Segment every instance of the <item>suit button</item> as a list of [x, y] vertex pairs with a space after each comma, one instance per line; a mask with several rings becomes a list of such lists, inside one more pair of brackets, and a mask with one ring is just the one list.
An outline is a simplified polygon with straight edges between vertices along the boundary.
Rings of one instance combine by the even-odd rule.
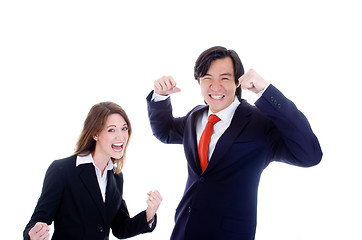
[[274, 104], [277, 105], [277, 100], [274, 100]]
[[280, 103], [277, 105], [279, 109], [281, 108], [281, 104]]
[[203, 182], [205, 181], [205, 178], [204, 177], [200, 177], [200, 181]]
[[188, 212], [191, 213], [191, 206], [188, 207]]
[[104, 231], [104, 228], [103, 227], [99, 227], [99, 231], [102, 232]]
[[274, 98], [275, 97], [271, 96], [271, 101], [274, 102]]

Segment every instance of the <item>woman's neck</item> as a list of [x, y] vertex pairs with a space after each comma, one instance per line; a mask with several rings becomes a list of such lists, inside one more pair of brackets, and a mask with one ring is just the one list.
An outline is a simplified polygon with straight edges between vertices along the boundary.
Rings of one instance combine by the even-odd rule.
[[93, 154], [92, 152], [92, 156], [95, 164], [101, 172], [101, 173], [103, 177], [103, 174], [108, 163], [110, 159], [109, 157], [99, 156], [96, 151]]

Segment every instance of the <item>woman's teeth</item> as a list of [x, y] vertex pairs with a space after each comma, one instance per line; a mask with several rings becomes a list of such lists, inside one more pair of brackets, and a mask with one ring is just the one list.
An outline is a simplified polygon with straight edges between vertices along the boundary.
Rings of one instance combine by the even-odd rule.
[[116, 151], [121, 151], [123, 146], [123, 143], [118, 143], [116, 144], [112, 144], [112, 148]]

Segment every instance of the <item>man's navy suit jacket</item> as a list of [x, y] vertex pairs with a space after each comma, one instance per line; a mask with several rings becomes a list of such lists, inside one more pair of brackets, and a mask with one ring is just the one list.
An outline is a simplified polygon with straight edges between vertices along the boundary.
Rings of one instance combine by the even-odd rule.
[[149, 118], [153, 133], [159, 140], [165, 143], [183, 144], [188, 166], [188, 177], [184, 194], [176, 210], [175, 219], [175, 224], [171, 240], [227, 240], [231, 239], [244, 240], [254, 239], [256, 227], [257, 205], [257, 193], [260, 176], [265, 167], [272, 161], [279, 161], [303, 167], [313, 166], [320, 162], [322, 153], [319, 143], [304, 115], [298, 110], [294, 104], [271, 84], [253, 106], [243, 100], [236, 110], [230, 125], [218, 141], [206, 170], [202, 173], [199, 161], [196, 134], [196, 120], [209, 106], [197, 106], [184, 117], [174, 118], [172, 114], [172, 109], [170, 98], [164, 101], [158, 102], [151, 101], [152, 93], [147, 97]]
[[123, 174], [114, 174], [112, 170], [108, 172], [108, 179], [106, 191], [106, 201], [103, 202], [93, 163], [83, 164], [76, 167], [76, 156], [72, 156], [67, 158], [55, 161], [49, 166], [44, 180], [42, 192], [32, 216], [24, 231], [24, 239], [30, 239], [28, 233], [31, 228], [38, 222], [43, 222], [49, 225], [54, 221], [54, 231], [52, 239], [71, 240], [93, 240], [108, 239], [110, 228], [112, 228], [113, 235], [119, 238], [124, 238], [133, 236], [138, 234], [152, 231], [156, 223], [155, 221], [151, 229], [147, 223], [145, 210], [132, 218], [130, 218], [125, 202], [122, 197], [123, 189]]

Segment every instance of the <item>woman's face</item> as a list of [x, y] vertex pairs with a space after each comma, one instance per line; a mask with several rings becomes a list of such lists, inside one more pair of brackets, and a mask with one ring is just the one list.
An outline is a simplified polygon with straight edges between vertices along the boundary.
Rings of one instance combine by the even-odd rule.
[[115, 113], [108, 116], [107, 120], [104, 127], [98, 135], [93, 137], [96, 141], [95, 154], [104, 158], [109, 158], [120, 159], [123, 155], [124, 149], [127, 144], [129, 137], [128, 126], [126, 122], [123, 117], [119, 114]]

